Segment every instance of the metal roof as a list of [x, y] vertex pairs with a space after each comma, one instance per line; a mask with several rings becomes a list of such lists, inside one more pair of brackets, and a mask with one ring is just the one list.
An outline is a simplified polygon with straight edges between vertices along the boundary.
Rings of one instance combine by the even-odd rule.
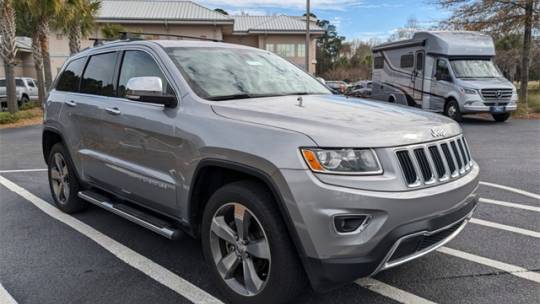
[[[250, 33], [273, 32], [305, 32], [306, 28], [306, 21], [301, 18], [283, 15], [271, 16], [250, 16], [246, 15], [244, 16], [232, 16], [234, 19], [234, 23], [233, 32], [240, 33]], [[324, 29], [312, 23], [309, 29], [315, 33], [323, 33]]]
[[173, 21], [196, 22], [219, 22], [232, 23], [234, 19], [220, 13], [207, 8], [191, 1], [158, 1], [136, 0], [105, 0], [101, 2], [101, 6], [96, 18], [98, 22], [115, 21], [139, 21], [144, 22], [153, 21], [162, 22]]

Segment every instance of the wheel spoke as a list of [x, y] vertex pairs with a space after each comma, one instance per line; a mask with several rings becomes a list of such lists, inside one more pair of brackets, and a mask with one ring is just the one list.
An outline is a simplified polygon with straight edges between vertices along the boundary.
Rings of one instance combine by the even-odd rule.
[[53, 168], [55, 167], [51, 168], [51, 178], [56, 181], [60, 180], [61, 179], [59, 171], [55, 168]]
[[246, 247], [248, 253], [253, 256], [259, 258], [268, 260], [269, 258], [270, 260], [270, 249], [268, 245], [268, 243], [266, 239], [263, 238], [258, 240], [248, 243], [247, 248]]
[[234, 251], [232, 252], [231, 252], [220, 260], [217, 265], [217, 268], [220, 273], [224, 279], [228, 279], [232, 277], [235, 271], [240, 263], [240, 261], [238, 257]]
[[69, 183], [68, 185], [65, 181], [62, 185], [63, 190], [62, 192], [65, 199], [68, 200], [69, 198], [70, 192]]
[[235, 244], [236, 240], [236, 234], [232, 228], [228, 226], [225, 220], [224, 216], [213, 217], [215, 218], [212, 221], [211, 227], [211, 231], [215, 234], [220, 238], [231, 244]]
[[59, 153], [56, 153], [54, 156], [55, 165], [59, 173], [63, 172], [63, 167], [62, 162], [63, 164], [62, 157]]
[[235, 221], [236, 229], [238, 236], [241, 240], [246, 240], [247, 238], [249, 225], [251, 220], [251, 216], [250, 216], [249, 212], [246, 212], [246, 208], [243, 206], [239, 204], [235, 204], [234, 207], [234, 217]]
[[243, 260], [243, 271], [244, 281], [245, 287], [248, 292], [252, 294], [256, 294], [262, 286], [263, 282], [259, 277], [257, 273], [254, 265], [252, 259], [248, 258]]

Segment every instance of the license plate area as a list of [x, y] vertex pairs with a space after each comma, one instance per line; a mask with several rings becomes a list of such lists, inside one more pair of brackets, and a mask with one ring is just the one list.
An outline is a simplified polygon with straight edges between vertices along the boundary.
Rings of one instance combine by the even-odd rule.
[[490, 112], [495, 113], [502, 113], [506, 111], [506, 106], [491, 106], [490, 108]]

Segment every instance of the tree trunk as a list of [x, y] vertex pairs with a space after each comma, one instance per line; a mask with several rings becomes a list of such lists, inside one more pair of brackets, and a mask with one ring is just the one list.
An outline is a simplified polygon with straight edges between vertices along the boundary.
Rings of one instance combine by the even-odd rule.
[[45, 82], [45, 86], [46, 90], [50, 89], [52, 82], [51, 61], [50, 63], [49, 47], [48, 34], [49, 30], [48, 21], [43, 19], [38, 26], [38, 30], [41, 48], [41, 52], [43, 60], [43, 66]]
[[520, 96], [520, 101], [525, 103], [528, 115], [528, 90], [530, 54], [532, 38], [532, 26], [533, 8], [533, 4], [534, 0], [528, 0], [526, 4], [525, 14], [524, 33], [523, 47], [522, 51], [521, 72]]
[[81, 39], [81, 32], [80, 27], [78, 24], [74, 24], [70, 26], [69, 31], [69, 41], [70, 55], [76, 54], [80, 51]]
[[32, 36], [32, 51], [36, 76], [38, 83], [37, 82], [38, 92], [38, 98], [39, 102], [43, 105], [45, 100], [45, 86], [43, 68], [43, 59], [41, 51], [41, 46], [39, 34], [38, 32], [34, 32]]
[[15, 76], [14, 65], [5, 63], [4, 65], [6, 76], [6, 85], [7, 103], [7, 107], [9, 112], [13, 114], [17, 112], [18, 110], [18, 106], [16, 89]]

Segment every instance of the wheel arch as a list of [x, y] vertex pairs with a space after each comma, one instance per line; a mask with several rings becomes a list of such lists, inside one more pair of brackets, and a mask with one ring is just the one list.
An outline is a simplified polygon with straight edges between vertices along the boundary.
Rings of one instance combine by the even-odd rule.
[[62, 135], [57, 129], [50, 127], [45, 127], [42, 133], [42, 150], [44, 159], [46, 164], [48, 164], [49, 152], [50, 154], [51, 149], [55, 144], [60, 142], [61, 143], [65, 145], [65, 143], [64, 139]]

